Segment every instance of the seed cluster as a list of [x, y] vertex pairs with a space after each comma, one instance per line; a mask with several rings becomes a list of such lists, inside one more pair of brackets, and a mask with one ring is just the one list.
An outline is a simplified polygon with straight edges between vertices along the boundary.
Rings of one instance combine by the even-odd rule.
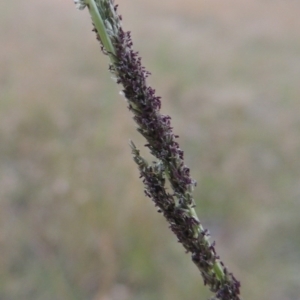
[[[140, 154], [140, 152], [132, 142], [131, 146], [134, 160], [137, 164], [145, 187], [145, 193], [154, 203], [158, 210], [167, 219], [170, 228], [176, 236], [178, 240], [191, 255], [192, 260], [201, 272], [204, 282], [215, 295], [212, 299], [233, 300], [240, 300], [240, 284], [219, 259], [215, 249], [215, 244], [209, 242], [209, 232], [202, 227], [194, 210], [195, 204], [192, 192], [197, 183], [191, 178], [189, 169], [184, 162], [184, 154], [176, 140], [178, 136], [174, 134], [171, 124], [171, 116], [160, 114], [161, 102], [160, 97], [156, 96], [153, 88], [147, 85], [146, 80], [150, 74], [142, 65], [138, 53], [132, 50], [132, 41], [130, 32], [124, 32], [121, 25], [121, 17], [117, 13], [117, 6], [113, 6], [113, 0], [96, 0], [99, 12], [104, 21], [108, 35], [114, 48], [114, 53], [108, 53], [101, 42], [101, 37], [95, 28], [94, 30], [101, 45], [102, 50], [106, 55], [113, 56], [113, 61], [109, 68], [118, 83], [123, 87], [122, 92], [127, 100], [128, 108], [133, 114], [133, 118], [137, 125], [137, 129], [145, 138], [147, 142], [145, 146], [149, 148], [150, 152], [157, 160], [150, 165]], [[170, 194], [166, 187], [166, 179], [170, 182], [172, 189]]]

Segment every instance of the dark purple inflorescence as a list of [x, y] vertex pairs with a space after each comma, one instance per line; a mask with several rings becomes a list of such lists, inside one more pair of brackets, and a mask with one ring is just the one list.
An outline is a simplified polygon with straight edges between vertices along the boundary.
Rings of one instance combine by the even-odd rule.
[[[140, 156], [140, 152], [132, 142], [131, 146], [134, 159], [138, 166], [145, 188], [145, 194], [153, 201], [155, 205], [168, 221], [170, 229], [174, 232], [178, 240], [191, 255], [193, 261], [201, 272], [204, 282], [215, 295], [213, 299], [240, 300], [240, 284], [231, 273], [229, 273], [217, 255], [213, 244], [208, 243], [209, 235], [208, 231], [203, 229], [196, 215], [190, 212], [195, 207], [192, 191], [196, 183], [191, 177], [189, 168], [184, 164], [184, 154], [176, 140], [177, 136], [173, 132], [170, 116], [160, 114], [161, 98], [155, 95], [155, 90], [147, 85], [146, 80], [150, 73], [145, 70], [137, 53], [132, 50], [132, 41], [130, 32], [124, 32], [120, 24], [121, 17], [116, 14], [116, 5], [113, 12], [107, 17], [112, 26], [117, 31], [111, 34], [111, 39], [115, 52], [109, 54], [114, 56], [114, 61], [110, 66], [110, 70], [117, 79], [117, 83], [123, 86], [123, 93], [128, 103], [128, 108], [133, 113], [137, 128], [147, 141], [146, 147], [148, 147], [151, 153], [158, 161], [150, 165]], [[170, 182], [173, 192], [168, 194], [165, 184], [167, 178]], [[216, 274], [214, 267], [218, 261], [222, 274]], [[100, 43], [101, 40], [96, 30], [94, 30]], [[107, 54], [102, 44], [103, 53]]]

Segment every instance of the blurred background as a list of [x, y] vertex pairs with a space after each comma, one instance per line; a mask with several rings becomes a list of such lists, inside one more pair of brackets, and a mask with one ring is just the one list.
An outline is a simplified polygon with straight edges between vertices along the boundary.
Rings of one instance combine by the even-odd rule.
[[[93, 33], [88, 11], [77, 11], [72, 1], [9, 0], [0, 2], [0, 96], [0, 300], [78, 300], [82, 299], [101, 300], [182, 300], [207, 299], [211, 295], [203, 284], [197, 270], [169, 230], [167, 224], [143, 193], [143, 187], [132, 159], [128, 140], [132, 138], [141, 149], [145, 142], [138, 134], [125, 102], [118, 93], [120, 89], [110, 78], [107, 58], [102, 55]], [[260, 0], [184, 0], [122, 0], [119, 7], [125, 29], [132, 31], [134, 45], [143, 58], [143, 63], [152, 74], [149, 82], [163, 98], [163, 113], [170, 114], [188, 165], [192, 167], [192, 176], [199, 183], [195, 193], [198, 214], [205, 228], [209, 229], [222, 260], [242, 283], [243, 299], [300, 300], [300, 116], [300, 17], [300, 0]]]

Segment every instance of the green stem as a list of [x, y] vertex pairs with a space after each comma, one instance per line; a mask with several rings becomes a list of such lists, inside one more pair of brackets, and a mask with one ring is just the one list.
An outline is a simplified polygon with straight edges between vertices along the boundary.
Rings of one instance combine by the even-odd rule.
[[98, 8], [94, 0], [88, 0], [86, 1], [92, 20], [92, 21], [100, 37], [102, 43], [110, 58], [113, 64], [115, 61], [115, 50], [107, 33], [104, 22], [98, 10]]
[[[218, 280], [222, 281], [224, 279], [225, 275], [222, 267], [219, 261], [217, 260], [216, 260], [212, 268]], [[197, 220], [199, 220], [196, 212], [194, 208], [193, 207], [189, 207], [189, 214], [194, 218]], [[200, 223], [199, 225], [195, 226], [194, 231], [195, 231], [195, 235], [198, 236], [199, 233], [204, 230], [204, 229]], [[207, 236], [205, 236], [205, 239], [208, 245], [211, 245]]]

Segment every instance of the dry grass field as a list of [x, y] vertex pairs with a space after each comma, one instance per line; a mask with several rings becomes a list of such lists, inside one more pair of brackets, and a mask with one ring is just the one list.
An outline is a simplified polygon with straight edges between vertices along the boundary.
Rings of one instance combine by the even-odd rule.
[[[71, 0], [0, 1], [0, 171], [0, 300], [157, 300], [208, 299], [210, 295], [196, 269], [151, 203], [143, 194], [143, 189], [127, 141], [132, 138], [141, 148], [144, 142], [137, 132], [124, 102], [107, 69], [107, 58], [102, 55], [91, 28], [88, 11], [78, 12]], [[163, 100], [163, 112], [171, 115], [175, 131], [198, 186], [195, 192], [198, 213], [205, 227], [209, 229], [223, 261], [242, 283], [243, 299], [300, 300], [300, 294], [300, 107], [300, 2], [295, 0], [184, 0], [119, 0], [119, 11], [123, 16], [124, 28], [132, 31], [135, 48], [142, 55], [144, 64], [152, 73], [149, 81]]]

